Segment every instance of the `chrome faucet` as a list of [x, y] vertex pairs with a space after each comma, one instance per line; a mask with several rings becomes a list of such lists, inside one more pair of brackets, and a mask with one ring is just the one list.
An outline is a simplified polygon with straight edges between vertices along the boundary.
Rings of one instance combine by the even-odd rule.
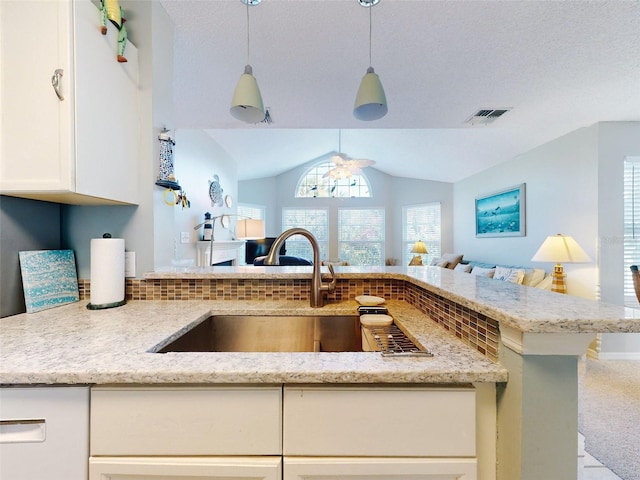
[[265, 265], [279, 265], [279, 250], [286, 239], [294, 235], [301, 235], [307, 238], [311, 244], [313, 251], [313, 273], [311, 282], [310, 303], [310, 307], [323, 307], [325, 302], [324, 292], [329, 292], [334, 290], [336, 285], [336, 278], [333, 266], [329, 263], [328, 267], [331, 274], [331, 281], [327, 284], [322, 284], [321, 273], [321, 266], [319, 245], [314, 235], [306, 229], [300, 228], [291, 228], [282, 233], [274, 242], [264, 262]]

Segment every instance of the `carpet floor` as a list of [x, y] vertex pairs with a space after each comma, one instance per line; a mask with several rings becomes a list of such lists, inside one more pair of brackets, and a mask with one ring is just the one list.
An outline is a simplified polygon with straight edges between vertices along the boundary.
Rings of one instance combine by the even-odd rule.
[[585, 437], [585, 450], [624, 480], [640, 480], [640, 360], [599, 360], [587, 359], [579, 361], [579, 413], [578, 418], [579, 430]]

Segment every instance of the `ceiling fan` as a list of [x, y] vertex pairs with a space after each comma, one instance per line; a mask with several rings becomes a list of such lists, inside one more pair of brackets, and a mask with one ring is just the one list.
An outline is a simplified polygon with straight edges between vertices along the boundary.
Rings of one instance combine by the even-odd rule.
[[330, 158], [330, 161], [334, 166], [327, 171], [323, 176], [335, 179], [349, 178], [353, 175], [358, 175], [362, 174], [362, 169], [375, 164], [375, 161], [366, 159], [353, 159], [341, 152], [341, 130], [339, 130], [339, 142], [338, 153]]

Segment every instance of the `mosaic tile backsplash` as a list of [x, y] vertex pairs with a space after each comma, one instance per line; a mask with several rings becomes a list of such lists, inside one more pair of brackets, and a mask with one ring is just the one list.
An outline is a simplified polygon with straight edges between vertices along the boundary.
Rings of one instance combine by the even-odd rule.
[[[403, 280], [393, 279], [338, 279], [335, 291], [329, 293], [329, 299], [337, 301], [352, 299], [359, 295], [374, 295], [389, 299], [406, 301], [417, 308], [458, 338], [494, 362], [498, 360], [498, 339], [499, 335], [498, 322], [481, 314]], [[251, 280], [244, 279], [126, 279], [126, 300], [236, 300], [259, 301], [309, 300], [310, 280], [298, 279]], [[90, 297], [90, 280], [78, 280], [80, 298], [87, 301]]]

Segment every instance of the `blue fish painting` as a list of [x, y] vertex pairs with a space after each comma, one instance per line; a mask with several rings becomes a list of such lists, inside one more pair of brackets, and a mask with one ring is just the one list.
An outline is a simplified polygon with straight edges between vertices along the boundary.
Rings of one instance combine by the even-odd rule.
[[476, 200], [476, 236], [506, 236], [523, 235], [524, 225], [520, 222], [524, 222], [522, 203], [524, 201], [523, 194], [524, 185], [482, 198]]

